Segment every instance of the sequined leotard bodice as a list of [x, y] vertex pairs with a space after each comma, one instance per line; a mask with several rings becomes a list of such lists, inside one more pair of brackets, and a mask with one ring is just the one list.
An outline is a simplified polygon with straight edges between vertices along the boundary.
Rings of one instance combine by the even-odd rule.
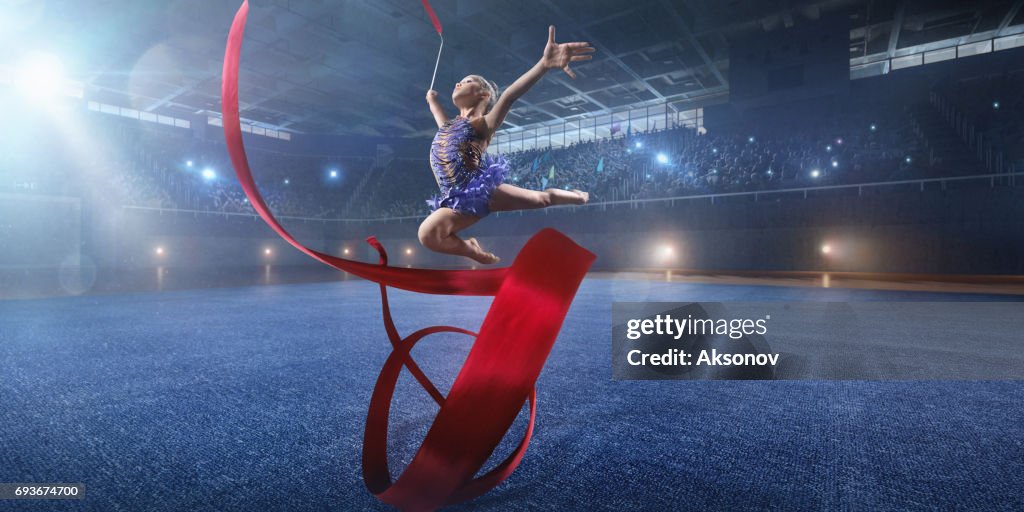
[[430, 154], [430, 163], [440, 187], [457, 187], [464, 186], [473, 176], [479, 168], [482, 154], [481, 147], [483, 142], [468, 119], [460, 116], [448, 121], [439, 129], [432, 142]]
[[500, 157], [495, 158], [481, 150], [487, 145], [467, 118], [459, 116], [444, 123], [435, 136], [430, 148], [430, 163], [441, 194], [427, 201], [433, 211], [441, 207], [448, 207], [458, 212], [482, 217], [489, 214], [489, 201], [494, 189], [501, 185], [510, 169], [509, 163]]

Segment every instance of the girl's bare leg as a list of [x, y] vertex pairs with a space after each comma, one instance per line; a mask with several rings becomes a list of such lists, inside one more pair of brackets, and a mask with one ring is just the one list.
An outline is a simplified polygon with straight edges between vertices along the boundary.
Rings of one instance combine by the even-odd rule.
[[549, 188], [543, 191], [530, 190], [503, 183], [496, 188], [492, 194], [489, 206], [490, 211], [508, 211], [543, 208], [554, 205], [563, 204], [584, 204], [589, 201], [589, 193], [578, 190], [567, 191], [555, 188]]
[[484, 251], [475, 238], [464, 240], [457, 236], [457, 232], [470, 226], [479, 220], [479, 217], [459, 213], [449, 208], [438, 208], [425, 219], [419, 228], [418, 235], [420, 241], [423, 246], [431, 250], [442, 253], [468, 257], [482, 264], [490, 264], [497, 263], [501, 259], [492, 253]]

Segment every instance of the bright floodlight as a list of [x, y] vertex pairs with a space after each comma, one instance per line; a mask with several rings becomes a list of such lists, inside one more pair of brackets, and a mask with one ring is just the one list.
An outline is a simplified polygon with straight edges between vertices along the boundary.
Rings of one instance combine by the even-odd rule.
[[749, 137], [748, 138], [748, 142], [753, 143], [755, 141], [755, 137], [751, 136]]
[[675, 250], [673, 246], [669, 244], [664, 244], [654, 250], [655, 255], [655, 259], [663, 263], [664, 264], [668, 264], [672, 262], [676, 259]]
[[25, 95], [33, 99], [40, 99], [56, 95], [61, 92], [64, 85], [63, 66], [60, 60], [56, 56], [46, 53], [36, 53], [25, 59], [15, 71], [15, 78], [17, 89]]
[[830, 152], [832, 150], [832, 146], [831, 145], [827, 145], [826, 147], [826, 151]]
[[836, 143], [840, 145], [843, 143], [843, 139], [841, 138], [837, 138]]
[[668, 162], [668, 156], [663, 153], [658, 153], [657, 156], [657, 161], [662, 164], [667, 164]]
[[207, 168], [202, 171], [202, 177], [206, 180], [213, 180], [216, 176], [216, 172], [211, 169]]
[[270, 255], [272, 252], [270, 248], [266, 248], [264, 251], [265, 256], [266, 255]]
[[1000, 104], [998, 101], [994, 101], [992, 105], [994, 109], [998, 109], [1000, 108]]
[[348, 248], [344, 248], [343, 250], [343, 254], [348, 255], [350, 251], [349, 250]]
[[834, 168], [838, 167], [838, 161], [832, 161], [831, 164], [832, 167]]
[[910, 163], [912, 162], [912, 158], [909, 156], [908, 155], [905, 159], [905, 162], [909, 164]]
[[810, 172], [810, 176], [813, 178], [818, 178], [820, 175], [820, 171], [817, 169], [815, 169]]
[[642, 148], [642, 146], [643, 146], [641, 142], [637, 141], [635, 144], [635, 148]]
[[830, 245], [828, 244], [823, 244], [821, 247], [821, 252], [824, 254], [830, 254], [832, 250]]
[[407, 255], [412, 254], [412, 250], [411, 248], [407, 248], [405, 251], [405, 252]]
[[191, 160], [189, 160], [186, 162], [186, 166], [190, 168], [193, 167], [193, 161]]
[[338, 171], [336, 170], [331, 170], [330, 173], [329, 172], [331, 178], [337, 178], [338, 176]]
[[875, 124], [871, 124], [870, 126], [870, 130], [873, 131], [874, 131], [878, 128], [877, 127]]
[[164, 249], [161, 247], [157, 247], [155, 250], [156, 254], [161, 255], [164, 253]]
[[717, 154], [718, 152], [717, 148], [713, 148], [712, 151], [713, 153]]

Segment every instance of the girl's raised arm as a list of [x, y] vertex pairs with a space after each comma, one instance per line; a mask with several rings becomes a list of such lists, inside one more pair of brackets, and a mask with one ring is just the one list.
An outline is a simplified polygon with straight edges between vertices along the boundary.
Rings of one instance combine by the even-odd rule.
[[505, 90], [489, 113], [485, 117], [488, 128], [492, 133], [500, 127], [514, 102], [535, 84], [550, 69], [561, 69], [575, 80], [575, 74], [569, 67], [570, 62], [590, 60], [593, 55], [584, 55], [596, 51], [587, 42], [555, 43], [555, 28], [552, 24], [549, 28], [549, 37], [542, 58], [530, 69]]

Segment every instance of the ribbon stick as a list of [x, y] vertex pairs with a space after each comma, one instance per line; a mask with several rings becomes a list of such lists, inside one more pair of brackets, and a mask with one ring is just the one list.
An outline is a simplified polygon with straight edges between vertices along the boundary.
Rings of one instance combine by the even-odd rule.
[[[441, 270], [388, 267], [386, 251], [373, 235], [366, 239], [381, 255], [377, 265], [339, 258], [308, 248], [297, 241], [274, 217], [260, 193], [248, 163], [241, 128], [238, 93], [239, 62], [248, 8], [245, 0], [237, 12], [228, 37], [223, 70], [222, 93], [223, 128], [232, 165], [250, 203], [266, 224], [296, 249], [325, 264], [380, 284], [385, 329], [393, 349], [380, 373], [369, 404], [363, 446], [363, 478], [369, 491], [382, 501], [404, 510], [430, 510], [479, 497], [505, 480], [521, 462], [535, 426], [536, 400], [535, 384], [556, 339], [579, 286], [596, 256], [554, 229], [544, 228], [528, 240], [510, 267], [484, 270]], [[423, 328], [403, 338], [395, 328], [387, 298], [386, 286], [424, 293], [447, 295], [474, 295], [495, 297], [478, 333], [456, 327], [438, 326]], [[417, 454], [393, 483], [387, 464], [388, 415], [400, 369], [407, 368], [440, 408]], [[469, 354], [447, 395], [442, 394], [412, 359], [411, 348], [425, 336], [441, 332], [461, 333], [476, 337]], [[501, 463], [480, 477], [476, 477], [528, 401], [530, 422], [517, 448]], [[439, 34], [441, 26], [427, 5]]]
[[427, 0], [421, 0], [421, 2], [441, 40], [441, 42], [430, 87], [428, 90], [433, 90], [440, 59], [444, 43], [442, 26], [439, 20], [431, 6]]
[[433, 90], [434, 85], [439, 64], [440, 57], [443, 49], [443, 45], [444, 41], [442, 36], [441, 42], [438, 53], [436, 62], [435, 63], [435, 67], [430, 87], [428, 90]]

